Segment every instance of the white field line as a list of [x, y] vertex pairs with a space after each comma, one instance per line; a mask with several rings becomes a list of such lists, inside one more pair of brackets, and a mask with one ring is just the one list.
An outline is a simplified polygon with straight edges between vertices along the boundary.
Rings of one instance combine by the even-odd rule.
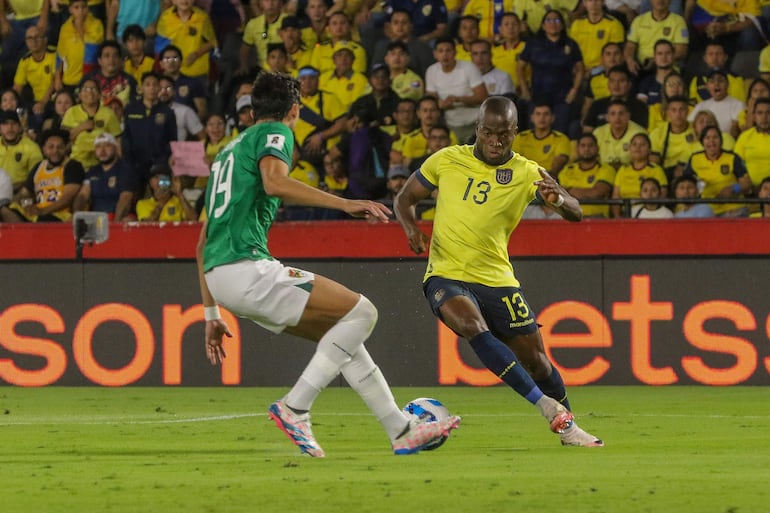
[[[71, 416], [27, 418], [16, 420], [0, 417], [0, 428], [10, 426], [59, 425], [154, 425], [211, 422], [217, 422], [256, 417], [267, 417], [267, 414], [259, 413], [240, 413], [226, 415], [164, 418], [166, 419], [153, 419], [147, 416], [138, 417], [134, 416]], [[732, 420], [749, 419], [759, 419], [770, 420], [770, 415], [727, 415], [694, 413], [690, 414], [628, 413], [623, 413], [622, 417], [669, 418], [728, 419]], [[535, 413], [520, 413], [488, 414], [480, 413], [478, 414], [462, 414], [463, 418], [497, 418], [530, 417], [535, 416]], [[323, 412], [318, 416], [358, 417], [368, 414], [363, 412]], [[617, 416], [609, 414], [595, 414], [597, 418]], [[591, 414], [582, 414], [583, 419]]]

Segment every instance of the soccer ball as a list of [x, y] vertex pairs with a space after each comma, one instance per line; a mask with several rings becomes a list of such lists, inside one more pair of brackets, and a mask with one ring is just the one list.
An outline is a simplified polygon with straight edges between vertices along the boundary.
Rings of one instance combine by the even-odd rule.
[[[447, 419], [450, 415], [448, 409], [439, 401], [433, 398], [418, 398], [409, 402], [403, 409], [404, 412], [418, 422], [434, 422]], [[426, 445], [422, 450], [434, 450], [441, 446], [447, 440], [448, 436], [444, 436], [439, 439], [432, 442]]]

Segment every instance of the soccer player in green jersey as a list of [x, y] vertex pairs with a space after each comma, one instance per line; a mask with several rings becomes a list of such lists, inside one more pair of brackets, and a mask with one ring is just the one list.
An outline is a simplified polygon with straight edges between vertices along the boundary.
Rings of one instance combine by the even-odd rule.
[[[525, 208], [536, 197], [569, 221], [581, 221], [582, 213], [579, 203], [535, 162], [513, 152], [512, 145], [517, 129], [518, 115], [513, 102], [505, 97], [492, 96], [481, 105], [476, 127], [475, 145], [451, 146], [431, 155], [409, 179], [395, 200], [395, 212], [406, 233], [411, 249], [419, 255], [431, 246], [423, 288], [434, 314], [456, 333], [467, 339], [482, 363], [518, 393], [537, 407], [550, 424], [551, 430], [560, 434], [562, 445], [601, 447], [603, 442], [578, 427], [571, 412], [562, 378], [546, 356], [537, 323], [514, 275], [507, 250], [509, 238], [521, 219]], [[432, 240], [417, 226], [414, 205], [429, 196], [438, 189]]]
[[305, 453], [317, 458], [325, 455], [312, 433], [309, 411], [318, 394], [341, 373], [377, 417], [390, 439], [395, 454], [415, 453], [438, 438], [447, 436], [459, 423], [459, 417], [451, 417], [445, 421], [426, 423], [411, 422], [397, 405], [385, 379], [363, 345], [376, 325], [377, 310], [367, 298], [331, 280], [307, 271], [284, 266], [268, 253], [267, 234], [282, 200], [296, 204], [341, 210], [355, 217], [364, 217], [376, 221], [387, 221], [388, 208], [376, 202], [348, 200], [313, 188], [289, 177], [294, 143], [292, 129], [299, 115], [300, 95], [298, 82], [289, 76], [264, 72], [256, 78], [252, 95], [252, 110], [256, 123], [233, 140], [218, 154], [212, 165], [206, 196], [207, 223], [203, 226], [197, 249], [198, 273], [205, 315], [205, 346], [208, 359], [216, 366], [226, 356], [222, 346], [223, 336], [232, 336], [217, 307], [220, 303], [234, 314], [251, 320], [275, 333], [285, 332], [318, 342], [316, 352], [296, 383], [286, 396], [271, 405], [268, 412], [277, 425]]

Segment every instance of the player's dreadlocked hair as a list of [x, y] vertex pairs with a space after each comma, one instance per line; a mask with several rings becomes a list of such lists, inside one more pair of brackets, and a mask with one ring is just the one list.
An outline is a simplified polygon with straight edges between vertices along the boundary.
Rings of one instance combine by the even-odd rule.
[[253, 85], [252, 104], [255, 120], [264, 119], [283, 120], [289, 112], [293, 104], [300, 102], [299, 82], [290, 76], [278, 73], [266, 72], [260, 72]]

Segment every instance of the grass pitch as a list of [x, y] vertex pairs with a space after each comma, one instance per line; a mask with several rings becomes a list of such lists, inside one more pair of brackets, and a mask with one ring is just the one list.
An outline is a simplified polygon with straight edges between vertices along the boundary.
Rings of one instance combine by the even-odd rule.
[[264, 513], [297, 511], [319, 513], [430, 511], [458, 512], [679, 513], [763, 513], [770, 510], [770, 414], [765, 387], [706, 388], [582, 387], [569, 390], [580, 425], [604, 439], [607, 446], [601, 449], [563, 448], [536, 410], [507, 388], [395, 388], [399, 405], [419, 396], [434, 396], [464, 418], [460, 428], [441, 449], [412, 456], [394, 456], [379, 425], [351, 389], [331, 388], [322, 393], [314, 408], [314, 429], [328, 457], [320, 460], [303, 457], [266, 416], [266, 407], [286, 389], [254, 388], [56, 388], [28, 389], [0, 387], [0, 509], [3, 513], [64, 512], [255, 512]]

